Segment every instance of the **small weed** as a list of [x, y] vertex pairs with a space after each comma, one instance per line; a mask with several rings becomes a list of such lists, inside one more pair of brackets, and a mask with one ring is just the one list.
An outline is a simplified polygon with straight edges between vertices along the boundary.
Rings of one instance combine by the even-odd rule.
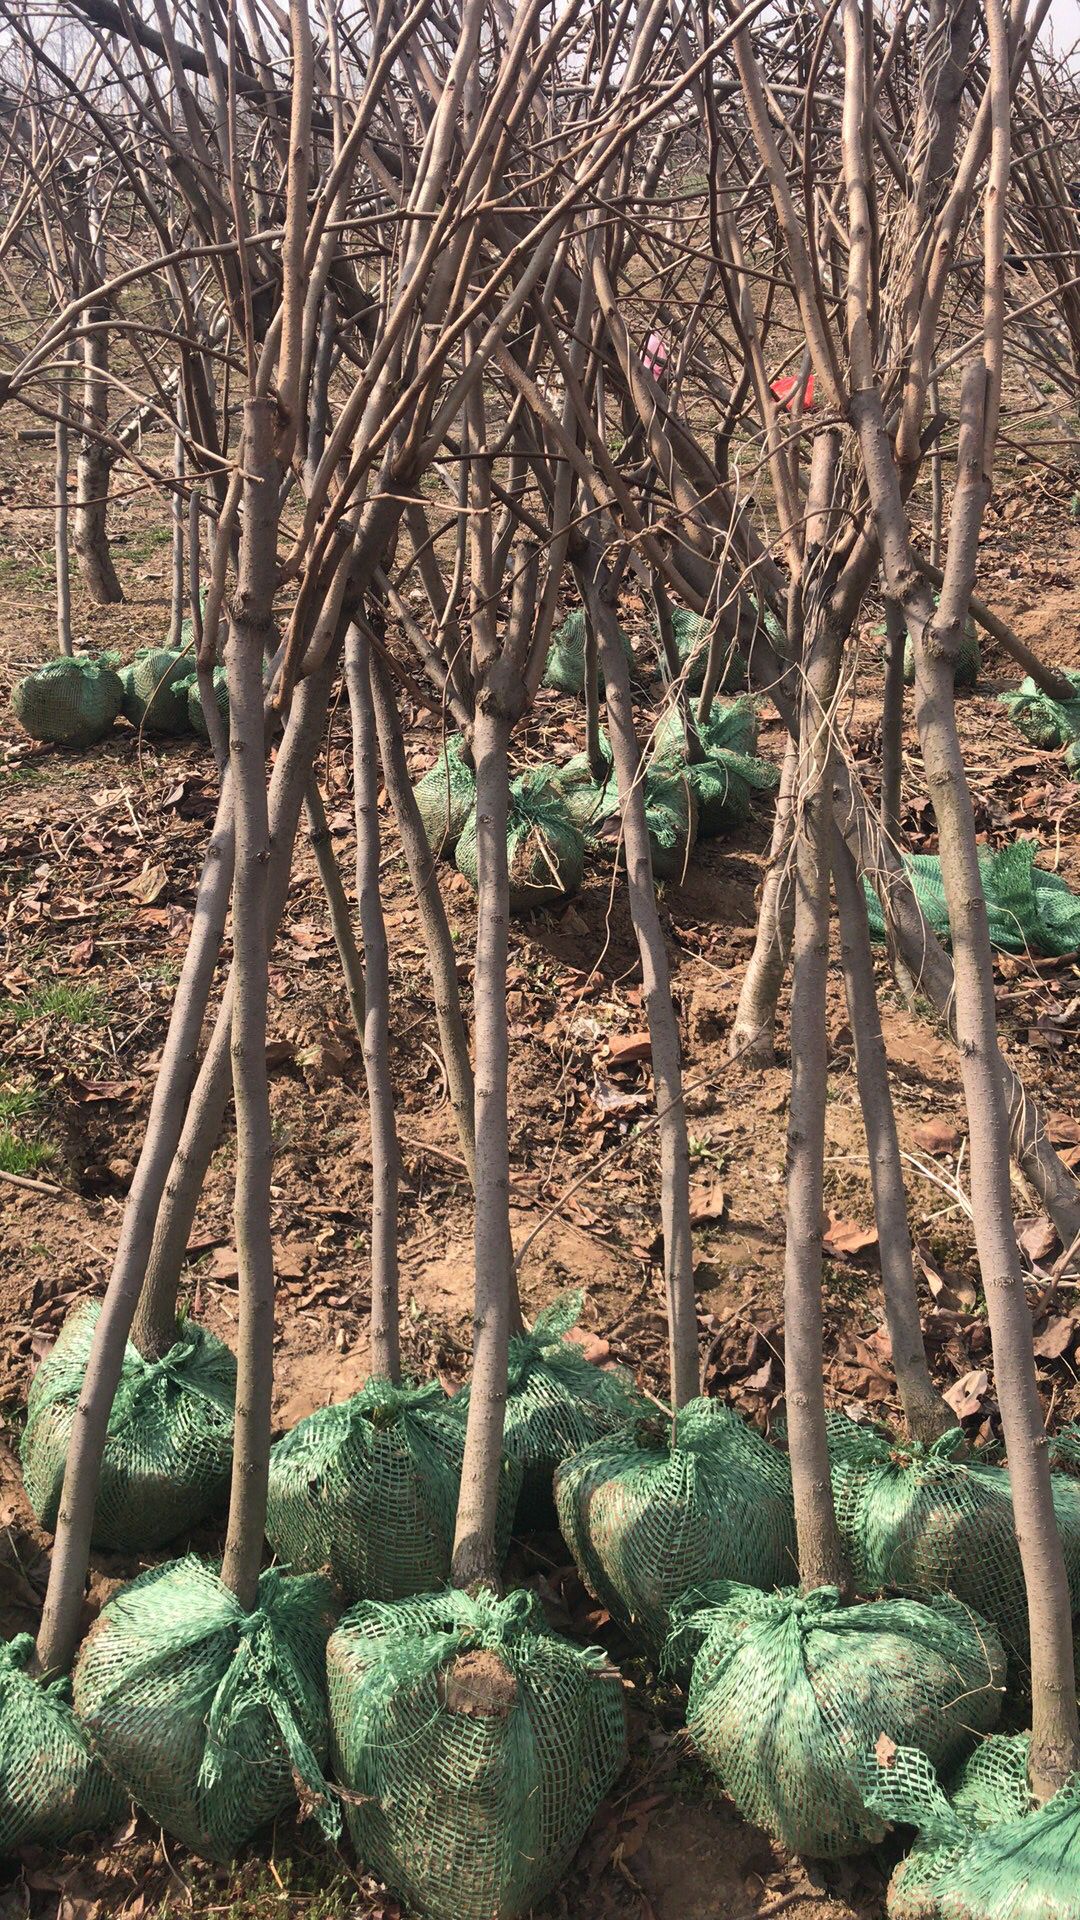
[[0, 1088], [0, 1123], [7, 1123], [28, 1118], [40, 1110], [43, 1104], [43, 1097], [39, 1089], [31, 1086]]
[[1069, 510], [1070, 518], [1075, 522], [1080, 520], [1080, 493], [1074, 493], [1070, 499]]
[[38, 1020], [56, 1019], [70, 1026], [100, 1025], [105, 1017], [104, 998], [97, 986], [73, 987], [60, 980], [34, 986], [24, 999], [0, 1001], [0, 1016], [21, 1027]]
[[43, 1139], [24, 1139], [7, 1126], [0, 1127], [0, 1171], [16, 1175], [29, 1176], [54, 1162], [57, 1155], [55, 1144]]

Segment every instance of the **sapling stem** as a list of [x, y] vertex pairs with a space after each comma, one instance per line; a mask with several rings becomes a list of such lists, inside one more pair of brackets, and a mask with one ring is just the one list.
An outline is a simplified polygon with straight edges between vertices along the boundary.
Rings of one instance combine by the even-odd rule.
[[397, 1381], [400, 1375], [398, 1233], [398, 1201], [400, 1162], [389, 1051], [390, 988], [388, 947], [379, 884], [381, 838], [378, 815], [379, 769], [376, 728], [369, 673], [369, 643], [358, 625], [351, 624], [345, 641], [345, 672], [352, 722], [357, 888], [366, 985], [363, 1048], [371, 1131], [372, 1170], [370, 1347], [372, 1375]]
[[60, 376], [54, 437], [55, 451], [54, 492], [54, 548], [55, 554], [57, 642], [60, 655], [72, 656], [73, 650], [71, 618], [71, 586], [68, 535], [69, 512], [68, 491], [70, 464], [70, 428], [69, 419], [72, 384], [72, 373], [69, 365], [65, 365]]
[[786, 1402], [801, 1584], [806, 1591], [828, 1585], [847, 1589], [849, 1581], [833, 1503], [825, 1411], [822, 1317], [822, 1233], [827, 1072], [826, 997], [829, 957], [832, 728], [842, 640], [830, 627], [824, 578], [833, 534], [833, 499], [839, 456], [839, 433], [828, 429], [815, 437], [809, 486], [803, 578], [804, 645], [795, 808], [795, 865], [796, 895], [791, 998], [791, 1088], [787, 1144], [787, 1229], [784, 1288]]
[[833, 881], [839, 918], [846, 996], [854, 1043], [858, 1089], [865, 1129], [877, 1227], [886, 1321], [892, 1352], [892, 1362], [909, 1432], [914, 1440], [928, 1445], [957, 1422], [934, 1387], [928, 1369], [920, 1319], [900, 1153], [875, 986], [872, 953], [864, 898], [852, 855], [838, 831], [833, 834]]
[[620, 803], [630, 909], [641, 962], [644, 997], [650, 1034], [661, 1160], [661, 1208], [673, 1406], [677, 1409], [698, 1395], [700, 1377], [689, 1199], [689, 1149], [682, 1091], [679, 1038], [665, 944], [656, 903], [644, 803], [640, 750], [634, 727], [630, 679], [614, 612], [583, 567], [577, 577], [596, 625], [605, 680], [605, 700]]
[[392, 805], [417, 904], [432, 982], [436, 1017], [453, 1113], [470, 1181], [475, 1185], [474, 1081], [458, 986], [457, 962], [438, 878], [438, 863], [430, 848], [410, 781], [397, 703], [386, 663], [373, 651], [370, 657], [370, 676], [384, 781]]
[[352, 1016], [358, 1037], [363, 1041], [365, 988], [363, 964], [356, 943], [349, 906], [336, 856], [317, 779], [313, 773], [305, 788], [304, 807], [308, 822], [308, 839], [314, 853], [328, 908]]
[[244, 406], [243, 467], [243, 528], [227, 655], [230, 696], [230, 756], [236, 799], [236, 862], [233, 892], [233, 999], [231, 1044], [237, 1145], [234, 1216], [238, 1259], [239, 1318], [233, 1471], [222, 1579], [246, 1612], [255, 1607], [262, 1554], [272, 1421], [274, 1279], [270, 1211], [272, 1144], [266, 1041], [268, 991], [267, 890], [269, 840], [262, 666], [276, 583], [277, 479], [274, 445], [274, 406], [269, 400], [249, 397]]
[[728, 1053], [755, 1065], [772, 1066], [775, 1055], [775, 1032], [778, 1002], [790, 954], [795, 912], [793, 798], [798, 766], [796, 744], [789, 739], [784, 756], [766, 872], [761, 894], [754, 947], [747, 967], [728, 1044]]
[[482, 696], [474, 727], [472, 744], [477, 776], [476, 797], [478, 892], [474, 993], [476, 1079], [475, 1286], [473, 1369], [451, 1575], [456, 1587], [499, 1587], [495, 1535], [511, 1324], [509, 1192], [508, 1023], [506, 1003], [509, 903], [507, 836], [509, 796], [508, 747], [511, 722], [485, 704]]

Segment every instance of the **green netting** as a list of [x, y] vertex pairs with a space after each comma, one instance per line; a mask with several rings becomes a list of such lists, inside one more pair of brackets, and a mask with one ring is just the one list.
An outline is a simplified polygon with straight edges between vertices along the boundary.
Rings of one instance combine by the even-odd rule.
[[465, 742], [461, 734], [448, 736], [433, 767], [422, 777], [413, 790], [430, 847], [434, 853], [452, 856], [462, 830], [475, 806], [476, 793], [475, 770], [464, 760]]
[[679, 1410], [674, 1443], [667, 1418], [642, 1419], [590, 1446], [556, 1470], [555, 1493], [560, 1526], [587, 1586], [613, 1615], [653, 1653], [659, 1652], [668, 1636], [670, 1608], [688, 1591], [722, 1578], [767, 1588], [790, 1580], [796, 1563], [793, 1501], [789, 1461], [727, 1407], [701, 1397]]
[[[515, 1522], [519, 1530], [543, 1528], [554, 1523], [553, 1476], [557, 1465], [647, 1409], [625, 1372], [604, 1370], [587, 1361], [580, 1346], [565, 1337], [580, 1321], [584, 1293], [578, 1288], [559, 1297], [538, 1316], [530, 1333], [511, 1339], [503, 1444], [508, 1455], [521, 1463], [523, 1478]], [[466, 1385], [454, 1402], [466, 1412], [470, 1393]]]
[[[204, 718], [202, 700], [197, 675], [191, 674], [185, 681], [189, 725], [200, 738], [206, 740], [210, 737]], [[229, 698], [227, 678], [224, 668], [217, 666], [213, 672], [213, 687], [215, 703], [224, 724], [227, 737], [229, 725]]]
[[[687, 609], [677, 607], [672, 609], [673, 630], [680, 667], [680, 676], [690, 694], [699, 692], [703, 684], [707, 668], [710, 639], [713, 623]], [[748, 669], [746, 659], [736, 646], [724, 642], [717, 685], [720, 690], [732, 690], [746, 685]]]
[[346, 1817], [358, 1857], [399, 1895], [433, 1920], [508, 1920], [527, 1911], [560, 1880], [625, 1760], [624, 1712], [619, 1677], [597, 1649], [583, 1649], [549, 1632], [535, 1596], [520, 1591], [505, 1598], [449, 1592], [395, 1607], [366, 1604], [348, 1614], [330, 1640], [327, 1659], [335, 1772], [349, 1795]]
[[[712, 754], [722, 751], [738, 756], [755, 757], [759, 730], [759, 703], [753, 695], [743, 695], [731, 702], [714, 702], [710, 715], [703, 722], [693, 716], [700, 742], [707, 753]], [[668, 705], [655, 727], [651, 739], [651, 757], [655, 759], [686, 758], [686, 738], [682, 714], [677, 706]]]
[[[879, 1428], [857, 1425], [843, 1416], [829, 1416], [829, 1438], [837, 1518], [858, 1592], [890, 1589], [918, 1597], [949, 1591], [995, 1624], [1009, 1653], [1025, 1659], [1029, 1642], [1027, 1604], [1007, 1470], [963, 1455], [965, 1443], [960, 1429], [951, 1429], [928, 1447], [904, 1441]], [[1053, 1484], [1054, 1505], [1064, 1550], [1074, 1610], [1080, 1609], [1080, 1484], [1057, 1474]]]
[[885, 1820], [917, 1828], [918, 1842], [892, 1875], [887, 1897], [888, 1920], [1080, 1920], [1080, 1776], [1040, 1807], [1035, 1807], [1026, 1786], [1029, 1736], [994, 1736], [977, 1748], [960, 1773], [950, 1805], [924, 1752], [902, 1746], [887, 1766], [866, 1760], [868, 1799]]
[[[954, 677], [954, 685], [961, 688], [974, 688], [982, 664], [977, 630], [974, 620], [969, 616], [965, 622]], [[913, 643], [909, 633], [905, 643], [903, 674], [905, 685], [912, 686], [915, 680], [915, 656]]]
[[976, 1735], [990, 1730], [1000, 1713], [1005, 1673], [1005, 1657], [995, 1630], [950, 1597], [924, 1603], [899, 1599], [843, 1608], [836, 1588], [770, 1593], [724, 1581], [682, 1601], [674, 1614], [673, 1653], [684, 1630], [701, 1642], [694, 1661], [686, 1724], [697, 1751], [745, 1816], [791, 1850], [821, 1857], [848, 1855], [882, 1839], [884, 1823], [866, 1810], [857, 1765], [883, 1734], [897, 1743], [917, 1745], [939, 1766], [954, 1761]]
[[[698, 830], [698, 803], [686, 769], [667, 761], [657, 761], [646, 767], [643, 782], [646, 822], [655, 878], [682, 880]], [[594, 783], [586, 754], [579, 754], [552, 773], [560, 799], [581, 833], [594, 842], [615, 832], [621, 813], [617, 781], [610, 746], [602, 730], [599, 743], [610, 772], [604, 785]]]
[[[272, 1449], [266, 1531], [278, 1557], [295, 1569], [329, 1569], [349, 1601], [365, 1598], [392, 1601], [440, 1587], [449, 1576], [465, 1438], [465, 1422], [459, 1407], [450, 1403], [439, 1383], [399, 1387], [375, 1378], [344, 1403], [316, 1410]], [[500, 1559], [508, 1548], [521, 1480], [521, 1466], [504, 1456], [500, 1478], [497, 1542]]]
[[[1060, 876], [1035, 866], [1036, 842], [1021, 838], [996, 852], [980, 852], [979, 861], [992, 945], [1000, 951], [1060, 956], [1080, 949], [1080, 900]], [[937, 855], [906, 856], [904, 863], [920, 906], [934, 932], [946, 940], [950, 929], [940, 862]], [[867, 877], [863, 883], [872, 938], [883, 939], [885, 927], [881, 904]]]
[[[553, 635], [542, 680], [543, 686], [576, 695], [583, 691], [585, 682], [585, 615], [581, 608], [572, 611]], [[620, 625], [618, 632], [628, 666], [633, 668], [634, 661], [631, 641]], [[598, 665], [598, 686], [603, 690], [604, 680], [602, 665]]]
[[184, 733], [189, 729], [188, 686], [192, 663], [191, 653], [165, 648], [147, 648], [137, 651], [131, 664], [122, 670], [124, 715], [134, 727], [172, 735]]
[[[204, 1517], [227, 1489], [232, 1457], [236, 1364], [232, 1353], [209, 1331], [188, 1320], [178, 1326], [176, 1344], [158, 1361], [146, 1361], [129, 1342], [108, 1426], [93, 1529], [94, 1545], [120, 1551], [146, 1551], [174, 1538]], [[21, 1451], [26, 1493], [41, 1524], [51, 1531], [56, 1526], [68, 1447], [101, 1303], [87, 1300], [74, 1309], [32, 1381]]]
[[1080, 671], [1059, 670], [1076, 691], [1076, 698], [1066, 703], [1059, 703], [1042, 691], [1030, 677], [1025, 677], [1019, 688], [998, 696], [1021, 733], [1036, 747], [1050, 749], [1066, 746], [1080, 739]]
[[1049, 1459], [1052, 1470], [1080, 1477], [1080, 1423], [1072, 1422], [1063, 1428], [1049, 1439]]
[[34, 739], [76, 749], [91, 746], [105, 735], [121, 710], [124, 694], [122, 679], [106, 661], [68, 657], [56, 659], [23, 677], [14, 687], [12, 699], [15, 715], [26, 732]]
[[[559, 901], [578, 890], [584, 874], [585, 854], [584, 836], [571, 817], [564, 802], [555, 767], [541, 766], [520, 775], [510, 781], [507, 842], [511, 912], [521, 913]], [[474, 805], [457, 843], [456, 864], [475, 890], [478, 886], [476, 813]]]
[[30, 1845], [61, 1845], [80, 1833], [114, 1824], [123, 1817], [127, 1797], [88, 1747], [70, 1704], [70, 1682], [62, 1677], [45, 1684], [28, 1671], [34, 1652], [33, 1637], [25, 1633], [0, 1646], [0, 1855]]
[[287, 1576], [272, 1568], [260, 1576], [257, 1608], [245, 1613], [209, 1564], [190, 1557], [150, 1569], [108, 1601], [81, 1649], [74, 1676], [74, 1707], [96, 1751], [138, 1804], [171, 1835], [209, 1859], [226, 1859], [264, 1823], [300, 1801], [331, 1838], [341, 1829], [337, 1801], [329, 1798], [322, 1775], [328, 1734], [325, 1688], [325, 1648], [334, 1619], [331, 1584], [319, 1574]]

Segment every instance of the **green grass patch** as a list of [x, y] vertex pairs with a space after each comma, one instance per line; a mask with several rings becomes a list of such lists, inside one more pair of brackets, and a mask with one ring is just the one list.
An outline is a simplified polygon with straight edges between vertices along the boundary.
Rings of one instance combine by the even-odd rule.
[[57, 1020], [69, 1026], [96, 1026], [102, 1024], [106, 1016], [104, 996], [97, 986], [72, 986], [62, 980], [38, 984], [22, 999], [0, 1001], [0, 1017], [9, 1020], [18, 1028], [39, 1020]]
[[32, 1117], [40, 1111], [44, 1103], [41, 1091], [32, 1086], [0, 1088], [0, 1124], [7, 1124]]
[[57, 1149], [53, 1143], [41, 1138], [24, 1138], [7, 1126], [0, 1125], [0, 1171], [16, 1175], [31, 1176], [54, 1163], [57, 1157]]

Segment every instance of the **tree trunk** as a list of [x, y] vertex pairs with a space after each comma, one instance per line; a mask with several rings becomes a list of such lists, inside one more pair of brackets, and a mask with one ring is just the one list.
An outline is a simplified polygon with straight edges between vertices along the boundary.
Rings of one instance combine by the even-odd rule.
[[[80, 571], [90, 597], [99, 605], [121, 603], [124, 595], [112, 561], [107, 532], [108, 495], [113, 456], [98, 436], [107, 429], [109, 412], [108, 357], [109, 305], [96, 305], [86, 308], [83, 348], [83, 431], [77, 460], [76, 493], [73, 536]], [[102, 266], [95, 248], [95, 266]]]
[[60, 379], [55, 430], [54, 527], [57, 639], [59, 654], [72, 656], [70, 559], [68, 541], [68, 523], [69, 517], [68, 488], [70, 461], [70, 434], [69, 415], [72, 381], [70, 369], [65, 367]]
[[182, 487], [186, 469], [184, 431], [185, 422], [182, 383], [177, 381], [177, 429], [174, 436], [173, 473], [176, 484], [171, 496], [171, 606], [168, 646], [178, 651], [183, 644], [183, 626], [188, 598], [185, 562], [185, 508]]
[[882, 832], [899, 847], [902, 794], [904, 682], [903, 673], [906, 627], [902, 610], [892, 597], [885, 598], [886, 637], [884, 685], [881, 739], [881, 762], [882, 766], [880, 812]]
[[[135, 1343], [147, 1358], [159, 1357], [173, 1338], [177, 1292], [187, 1246], [209, 1164], [218, 1140], [230, 1092], [230, 1041], [232, 1021], [233, 979], [231, 972], [186, 1114], [182, 1104], [173, 1112], [177, 1138], [163, 1173], [163, 1186], [148, 1260], [144, 1254], [145, 1278], [133, 1332]], [[277, 931], [287, 898], [294, 844], [304, 792], [318, 747], [340, 650], [340, 639], [315, 673], [299, 683], [273, 770], [269, 792], [270, 852], [268, 883], [268, 950]]]
[[957, 1422], [933, 1386], [926, 1360], [918, 1303], [901, 1160], [876, 993], [870, 937], [863, 893], [852, 856], [840, 833], [833, 835], [833, 880], [839, 918], [845, 987], [855, 1050], [857, 1084], [865, 1128], [878, 1235], [886, 1320], [892, 1352], [892, 1361], [909, 1431], [914, 1440], [928, 1445]]
[[363, 1047], [371, 1132], [372, 1172], [370, 1346], [372, 1375], [397, 1381], [400, 1376], [398, 1234], [398, 1201], [400, 1162], [389, 1051], [390, 1001], [388, 946], [379, 885], [381, 841], [378, 813], [379, 772], [376, 730], [369, 673], [369, 645], [358, 625], [351, 624], [345, 641], [345, 670], [352, 720], [357, 889], [366, 983]]
[[231, 1043], [237, 1146], [234, 1216], [238, 1259], [239, 1316], [234, 1451], [227, 1537], [221, 1579], [247, 1613], [255, 1607], [262, 1556], [272, 1423], [274, 1275], [270, 1211], [273, 1150], [266, 1051], [267, 1002], [269, 986], [267, 888], [269, 840], [262, 669], [276, 582], [276, 464], [274, 454], [274, 406], [266, 399], [245, 401], [243, 530], [227, 657], [230, 694], [230, 755], [236, 807], [236, 862], [233, 892], [233, 1002]]
[[629, 672], [613, 611], [596, 586], [593, 574], [581, 569], [578, 580], [596, 626], [605, 681], [605, 700], [621, 810], [630, 909], [641, 961], [644, 994], [650, 1037], [660, 1145], [665, 1284], [669, 1323], [672, 1401], [676, 1410], [700, 1393], [700, 1376], [689, 1198], [689, 1151], [682, 1088], [678, 1026], [673, 1002], [665, 943], [656, 904], [644, 804], [640, 751], [634, 728]]
[[470, 1181], [475, 1186], [474, 1082], [459, 992], [456, 957], [438, 879], [438, 863], [431, 851], [410, 782], [397, 704], [387, 666], [375, 653], [370, 660], [371, 681], [384, 781], [391, 801], [418, 908], [431, 977], [436, 1016], [451, 1105]]
[[[75, 1415], [38, 1644], [38, 1660], [46, 1674], [67, 1671], [75, 1652], [101, 1463], [111, 1409], [148, 1260], [158, 1208], [173, 1159], [194, 1074], [200, 1032], [223, 936], [234, 862], [232, 782], [225, 782], [200, 881], [192, 929], [151, 1101], [145, 1136], [123, 1215], [120, 1236]], [[169, 1302], [162, 1304], [152, 1343], [139, 1349], [154, 1357], [175, 1341], [175, 1288]]]
[[354, 1026], [362, 1044], [364, 1037], [365, 986], [363, 965], [356, 943], [348, 901], [335, 853], [317, 778], [313, 773], [306, 785], [304, 803], [308, 824], [308, 839], [314, 853], [328, 908]]
[[508, 1111], [508, 1022], [506, 1004], [509, 902], [507, 839], [509, 792], [508, 753], [510, 725], [482, 689], [472, 739], [477, 780], [476, 793], [478, 893], [474, 996], [476, 1071], [475, 1291], [473, 1369], [451, 1576], [456, 1587], [499, 1587], [495, 1534], [511, 1328]]
[[825, 581], [834, 531], [834, 502], [839, 454], [839, 432], [829, 428], [815, 437], [807, 505], [807, 529], [802, 581], [804, 650], [800, 700], [798, 763], [793, 804], [795, 820], [795, 916], [790, 1024], [792, 1073], [787, 1144], [787, 1225], [784, 1290], [784, 1348], [789, 1441], [801, 1581], [804, 1591], [827, 1585], [847, 1588], [848, 1576], [833, 1504], [825, 1412], [822, 1319], [822, 1236], [827, 1065], [826, 994], [829, 963], [832, 736], [843, 636], [829, 624]]
[[793, 796], [799, 756], [794, 741], [788, 741], [783, 762], [767, 868], [761, 894], [754, 948], [747, 968], [728, 1045], [729, 1055], [763, 1067], [774, 1065], [777, 1006], [790, 954], [795, 908]]

